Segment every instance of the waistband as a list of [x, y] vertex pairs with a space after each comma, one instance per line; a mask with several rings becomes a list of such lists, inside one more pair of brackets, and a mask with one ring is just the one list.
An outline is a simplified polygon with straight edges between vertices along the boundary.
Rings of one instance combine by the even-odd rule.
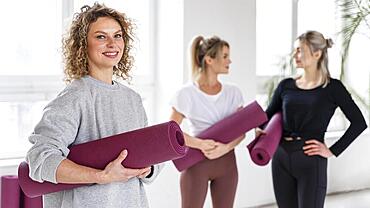
[[286, 142], [291, 142], [295, 141], [304, 140], [304, 138], [298, 136], [296, 137], [282, 137], [282, 140]]
[[286, 142], [293, 141], [304, 141], [312, 139], [315, 139], [322, 142], [324, 141], [324, 134], [326, 133], [310, 132], [298, 132], [300, 133], [292, 132], [284, 132], [284, 133], [281, 140], [284, 141], [288, 141]]

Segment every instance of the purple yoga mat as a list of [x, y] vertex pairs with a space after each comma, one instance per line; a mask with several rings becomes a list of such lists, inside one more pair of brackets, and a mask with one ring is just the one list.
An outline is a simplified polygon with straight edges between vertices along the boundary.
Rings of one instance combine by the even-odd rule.
[[[152, 165], [175, 159], [184, 156], [188, 149], [184, 143], [183, 133], [177, 123], [173, 121], [164, 123], [128, 132], [81, 144], [70, 147], [70, 152], [67, 158], [81, 165], [100, 169], [104, 169], [107, 164], [118, 157], [118, 156], [123, 149], [127, 149], [128, 155], [122, 163], [123, 166], [130, 168], [139, 168], [148, 167]], [[30, 197], [34, 197], [49, 193], [70, 189], [82, 186], [87, 184], [55, 184], [48, 182], [40, 183], [32, 180], [29, 176], [29, 168], [27, 163], [23, 161], [18, 168], [19, 182], [24, 193]]]
[[22, 195], [23, 199], [23, 207], [21, 208], [43, 208], [43, 205], [42, 196], [34, 197], [36, 198], [31, 198], [27, 196], [23, 193]]
[[20, 206], [21, 194], [21, 190], [19, 186], [18, 179], [18, 177], [14, 175], [3, 175], [5, 176], [1, 176], [1, 207], [4, 208], [19, 208]]
[[[196, 136], [197, 138], [206, 139], [213, 139], [218, 142], [227, 143], [237, 138], [251, 129], [256, 127], [262, 124], [267, 121], [267, 116], [258, 103], [254, 101], [242, 109], [223, 119], [217, 122], [213, 125]], [[206, 158], [200, 150], [192, 148], [189, 148], [188, 153], [183, 157], [172, 161], [176, 167], [178, 171], [182, 171], [192, 166]]]
[[273, 116], [269, 121], [264, 129], [265, 134], [261, 135], [253, 140], [247, 147], [249, 151], [252, 161], [256, 164], [262, 166], [268, 164], [276, 150], [279, 144], [282, 134], [282, 116], [280, 112], [273, 115]]

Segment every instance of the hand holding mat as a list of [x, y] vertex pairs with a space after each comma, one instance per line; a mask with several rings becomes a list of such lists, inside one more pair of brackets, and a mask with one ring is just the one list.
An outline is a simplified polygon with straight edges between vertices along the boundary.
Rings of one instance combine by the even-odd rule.
[[[182, 131], [175, 121], [168, 122], [148, 127], [128, 132], [77, 145], [71, 147], [70, 152], [67, 158], [78, 164], [98, 169], [104, 169], [107, 164], [115, 159], [124, 148], [128, 151], [128, 155], [122, 163], [123, 167], [134, 168], [142, 168], [184, 156], [188, 149], [185, 145]], [[27, 196], [34, 197], [49, 193], [70, 189], [82, 186], [87, 184], [55, 184], [45, 181], [41, 183], [32, 180], [29, 176], [29, 168], [27, 162], [22, 162], [18, 169], [19, 182], [22, 189]]]
[[282, 116], [280, 112], [275, 114], [274, 114], [264, 129], [265, 134], [262, 134], [258, 137], [253, 140], [247, 147], [249, 151], [252, 161], [256, 164], [262, 166], [268, 164], [276, 150], [279, 144], [282, 134]]
[[[242, 109], [223, 119], [217, 122], [213, 125], [196, 136], [197, 137], [203, 139], [213, 139], [216, 141], [224, 143], [228, 143], [237, 138], [251, 129], [256, 127], [262, 124], [267, 121], [267, 116], [258, 103], [257, 104], [256, 100]], [[192, 148], [189, 148], [188, 152], [184, 157], [174, 160], [173, 161], [178, 171], [182, 171], [192, 166], [206, 158], [200, 150]]]

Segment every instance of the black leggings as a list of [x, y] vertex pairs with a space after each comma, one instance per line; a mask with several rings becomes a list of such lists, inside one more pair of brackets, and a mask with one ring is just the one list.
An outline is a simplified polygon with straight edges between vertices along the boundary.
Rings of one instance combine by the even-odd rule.
[[294, 141], [288, 142], [284, 141], [278, 148], [272, 160], [272, 173], [275, 197], [279, 208], [323, 208], [326, 194], [327, 180], [327, 159], [320, 156], [309, 156], [304, 153], [302, 149], [305, 141]]
[[203, 208], [204, 202], [206, 197], [209, 181], [210, 183], [211, 195], [213, 208], [232, 208], [233, 206], [235, 196], [238, 180], [238, 174], [234, 152], [233, 150], [221, 157], [213, 160], [204, 160], [197, 164], [182, 172], [180, 180], [181, 192], [182, 208]]

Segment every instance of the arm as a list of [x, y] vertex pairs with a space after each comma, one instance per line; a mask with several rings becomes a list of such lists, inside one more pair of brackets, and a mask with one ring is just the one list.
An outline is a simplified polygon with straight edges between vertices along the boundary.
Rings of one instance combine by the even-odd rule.
[[[68, 146], [74, 142], [79, 129], [81, 113], [82, 111], [79, 105], [78, 97], [70, 94], [59, 97], [46, 107], [42, 119], [35, 128], [34, 133], [29, 137], [30, 142], [34, 144], [28, 152], [26, 158], [30, 168], [30, 177], [34, 180], [39, 182], [48, 181], [54, 183], [108, 183], [112, 181], [116, 181], [120, 179], [125, 180], [133, 174], [136, 172], [125, 168], [116, 161], [123, 160], [126, 156], [120, 156], [109, 164], [104, 170], [99, 170], [84, 166], [79, 165], [71, 161], [66, 158], [69, 153]], [[120, 178], [114, 174], [120, 171], [127, 175]], [[137, 169], [138, 175], [143, 171]]]
[[282, 111], [282, 101], [281, 94], [283, 90], [285, 83], [288, 80], [284, 80], [279, 83], [279, 84], [276, 88], [270, 101], [268, 106], [266, 110], [266, 114], [267, 114], [269, 120], [276, 112]]
[[[232, 150], [245, 138], [245, 133], [237, 138], [226, 144], [220, 143], [221, 142], [216, 142], [217, 147], [212, 150], [207, 152], [205, 155], [208, 159], [215, 159], [220, 157], [226, 154]], [[241, 107], [237, 109], [239, 110], [238, 111], [242, 109], [242, 107]]]
[[332, 93], [336, 102], [346, 117], [350, 121], [350, 125], [341, 138], [329, 148], [332, 153], [336, 156], [338, 156], [358, 137], [367, 127], [365, 120], [360, 110], [353, 100], [351, 96], [344, 86], [340, 81], [336, 81], [339, 83], [332, 83], [337, 85], [332, 89], [336, 91]]
[[[217, 143], [213, 140], [209, 139], [205, 140], [190, 136], [190, 135], [184, 132], [185, 145], [189, 147], [201, 150], [203, 153], [215, 148], [216, 144]], [[185, 117], [174, 108], [172, 108], [171, 117], [170, 115], [170, 120], [172, 120], [176, 122], [180, 125]]]
[[[274, 114], [280, 111], [282, 111], [282, 101], [281, 94], [283, 90], [284, 84], [286, 81], [287, 80], [282, 80], [284, 81], [281, 81], [275, 90], [272, 97], [270, 102], [266, 110], [265, 111], [267, 115], [269, 121], [270, 118], [271, 119]], [[255, 129], [255, 137], [257, 137], [261, 135], [266, 133], [263, 130], [265, 126], [268, 121], [256, 128]]]
[[146, 168], [138, 169], [134, 169], [126, 168], [121, 164], [128, 154], [127, 150], [123, 150], [118, 157], [107, 165], [104, 170], [100, 170], [76, 164], [72, 161], [67, 159], [63, 160], [58, 167], [56, 173], [56, 179], [58, 183], [70, 183], [74, 184], [83, 183], [93, 183], [104, 184], [114, 182], [123, 181], [123, 182], [127, 181], [131, 178], [150, 172], [150, 167]]
[[334, 155], [339, 156], [367, 127], [366, 123], [357, 105], [355, 104], [350, 95], [341, 82], [333, 80], [331, 94], [333, 95], [335, 104], [337, 104], [350, 122], [351, 123], [349, 127], [341, 138], [329, 148], [323, 143], [315, 139], [313, 139], [306, 141], [306, 145], [304, 147], [305, 153], [310, 156], [315, 155], [319, 155], [328, 158]]

